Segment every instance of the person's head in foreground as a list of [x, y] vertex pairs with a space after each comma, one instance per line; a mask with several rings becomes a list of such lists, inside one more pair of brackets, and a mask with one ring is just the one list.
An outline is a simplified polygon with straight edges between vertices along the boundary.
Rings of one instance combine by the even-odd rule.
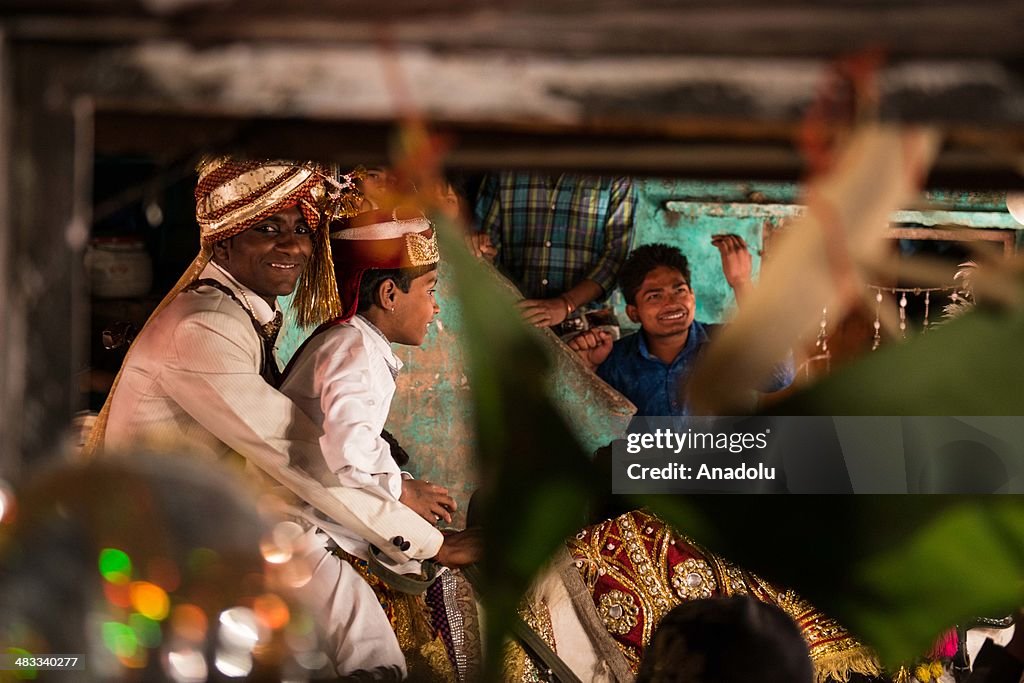
[[348, 320], [358, 313], [368, 320], [392, 342], [415, 346], [421, 345], [425, 339], [429, 323], [441, 311], [434, 297], [439, 257], [436, 238], [432, 225], [418, 209], [398, 208], [392, 211], [371, 211], [353, 217], [343, 229], [331, 233], [336, 275], [342, 306], [341, 320]]
[[677, 606], [660, 621], [644, 655], [635, 683], [810, 683], [814, 680], [813, 669], [807, 646], [793, 620], [779, 608], [746, 596], [689, 601]]

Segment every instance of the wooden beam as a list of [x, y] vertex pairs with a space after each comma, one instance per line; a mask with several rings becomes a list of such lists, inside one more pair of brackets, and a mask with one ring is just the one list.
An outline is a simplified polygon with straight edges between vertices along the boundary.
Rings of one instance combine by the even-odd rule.
[[385, 36], [396, 44], [447, 51], [494, 49], [529, 54], [571, 55], [575, 57], [643, 55], [723, 55], [769, 57], [832, 57], [869, 48], [882, 48], [895, 56], [941, 58], [993, 57], [1012, 60], [1022, 56], [1019, 28], [1024, 22], [1024, 7], [1011, 0], [902, 0], [895, 2], [784, 0], [723, 0], [712, 5], [696, 2], [580, 0], [496, 2], [492, 0], [391, 0], [387, 3], [261, 0], [114, 0], [69, 2], [65, 0], [7, 0], [3, 13], [19, 39], [120, 42], [159, 37], [207, 44], [236, 41], [290, 41], [298, 44], [371, 45]]

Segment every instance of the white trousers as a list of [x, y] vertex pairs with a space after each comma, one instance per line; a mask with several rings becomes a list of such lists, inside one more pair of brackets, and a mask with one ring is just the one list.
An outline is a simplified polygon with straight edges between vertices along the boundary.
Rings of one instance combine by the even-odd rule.
[[370, 670], [381, 667], [399, 667], [403, 678], [407, 676], [407, 666], [396, 636], [385, 613], [372, 589], [351, 565], [330, 553], [326, 548], [330, 540], [327, 535], [315, 528], [304, 533], [300, 547], [312, 571], [312, 577], [309, 582], [296, 590], [297, 597], [307, 605], [324, 632], [339, 675], [346, 675], [358, 670]]

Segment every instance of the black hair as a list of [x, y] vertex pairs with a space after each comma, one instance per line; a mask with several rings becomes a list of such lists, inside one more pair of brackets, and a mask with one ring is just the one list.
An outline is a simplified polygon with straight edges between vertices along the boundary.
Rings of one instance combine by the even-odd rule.
[[631, 252], [623, 264], [618, 275], [619, 284], [627, 304], [636, 305], [635, 298], [640, 289], [645, 278], [651, 271], [660, 266], [666, 267], [679, 271], [688, 284], [690, 280], [690, 271], [687, 259], [678, 248], [661, 243], [654, 243], [638, 247]]
[[814, 675], [808, 648], [795, 622], [778, 607], [761, 602], [749, 596], [736, 596], [728, 598], [701, 599], [682, 603], [671, 611], [662, 619], [645, 650], [635, 683], [745, 683], [752, 680], [761, 683], [812, 683]]
[[453, 192], [463, 201], [468, 201], [469, 195], [469, 180], [465, 174], [458, 172], [449, 171], [444, 173], [442, 181], [443, 185], [450, 186]]
[[365, 271], [360, 282], [357, 312], [362, 313], [368, 310], [377, 303], [376, 299], [377, 291], [382, 283], [388, 280], [393, 280], [398, 288], [403, 292], [408, 293], [414, 280], [437, 269], [437, 263], [428, 265], [397, 269], [372, 269]]

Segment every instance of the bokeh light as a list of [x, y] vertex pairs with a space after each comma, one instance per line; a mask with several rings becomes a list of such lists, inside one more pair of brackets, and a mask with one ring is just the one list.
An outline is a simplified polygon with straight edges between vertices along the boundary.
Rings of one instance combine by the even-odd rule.
[[119, 584], [104, 582], [103, 587], [105, 597], [110, 604], [118, 607], [127, 609], [131, 607], [131, 594], [129, 584]]
[[136, 652], [131, 656], [122, 656], [118, 657], [119, 662], [126, 668], [135, 669], [141, 669], [146, 666], [148, 659], [148, 653], [146, 649], [142, 648], [137, 648]]
[[284, 521], [275, 525], [272, 531], [261, 540], [260, 547], [262, 555], [267, 562], [273, 564], [282, 564], [290, 560], [295, 552], [297, 543], [304, 533], [300, 525], [291, 521]]
[[158, 622], [141, 614], [136, 613], [129, 616], [129, 625], [135, 633], [138, 642], [145, 647], [150, 648], [155, 648], [159, 646], [161, 642], [162, 636], [160, 625]]
[[99, 569], [102, 576], [109, 582], [116, 584], [126, 584], [131, 581], [132, 571], [132, 563], [130, 558], [124, 551], [113, 548], [103, 548], [99, 555]]
[[288, 623], [290, 616], [289, 610], [283, 599], [277, 595], [272, 593], [268, 593], [257, 597], [254, 601], [254, 610], [261, 624], [267, 628], [274, 630], [282, 628]]
[[260, 640], [260, 626], [257, 618], [253, 610], [243, 607], [233, 607], [221, 613], [219, 619], [221, 625], [220, 632], [220, 639], [226, 645], [251, 651]]
[[141, 614], [153, 620], [160, 621], [166, 618], [169, 612], [170, 602], [167, 593], [160, 587], [150, 582], [139, 581], [131, 583], [131, 604]]
[[208, 620], [205, 612], [196, 605], [188, 604], [184, 604], [174, 607], [171, 618], [171, 625], [175, 635], [187, 641], [198, 644], [205, 640], [208, 627]]
[[222, 649], [217, 652], [215, 660], [215, 668], [227, 677], [238, 678], [246, 676], [252, 671], [253, 665], [253, 659], [250, 653], [242, 650], [230, 649]]
[[10, 488], [4, 480], [0, 479], [0, 524], [12, 520], [15, 504], [15, 498]]
[[292, 560], [284, 564], [273, 566], [271, 575], [278, 584], [288, 588], [297, 589], [307, 584], [312, 579], [312, 569], [309, 562], [305, 558], [293, 556]]
[[308, 613], [300, 610], [293, 614], [291, 619], [285, 630], [285, 642], [291, 651], [295, 653], [306, 652], [314, 649], [318, 644], [317, 635], [314, 628], [312, 619]]
[[190, 648], [182, 648], [168, 652], [164, 665], [165, 672], [176, 683], [202, 683], [208, 679], [208, 668], [204, 657], [201, 652]]
[[138, 642], [134, 631], [127, 625], [119, 622], [107, 621], [102, 624], [101, 631], [102, 639], [107, 648], [120, 659], [133, 657], [138, 649]]
[[329, 662], [327, 655], [323, 652], [319, 650], [312, 650], [312, 651], [297, 653], [295, 655], [295, 660], [305, 669], [312, 671], [319, 671], [327, 666]]

